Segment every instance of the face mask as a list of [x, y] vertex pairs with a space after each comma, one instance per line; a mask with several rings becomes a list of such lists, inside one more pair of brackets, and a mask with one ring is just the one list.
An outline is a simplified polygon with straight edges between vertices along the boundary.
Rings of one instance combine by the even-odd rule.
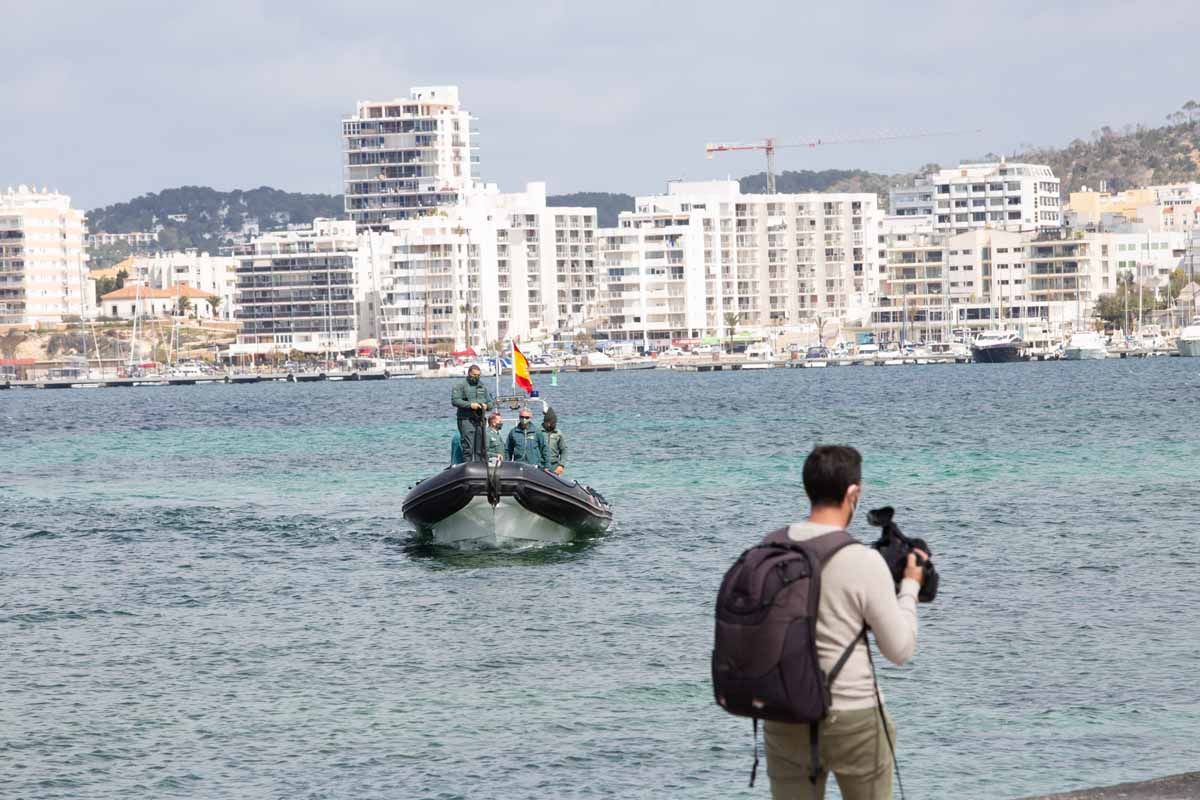
[[527, 428], [531, 422], [531, 418], [521, 418], [520, 427]]
[[478, 376], [468, 376], [467, 380], [469, 384], [473, 386], [478, 384], [479, 380]]

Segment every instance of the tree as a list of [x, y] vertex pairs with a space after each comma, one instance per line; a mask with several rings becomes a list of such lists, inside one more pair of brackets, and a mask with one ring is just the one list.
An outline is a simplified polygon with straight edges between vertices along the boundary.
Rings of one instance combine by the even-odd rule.
[[213, 317], [219, 316], [218, 311], [221, 301], [221, 297], [218, 295], [210, 295], [207, 299], [212, 310]]
[[178, 311], [180, 316], [186, 316], [191, 307], [191, 303], [188, 297], [184, 296], [181, 296], [178, 301]]
[[739, 320], [739, 315], [735, 312], [725, 312], [723, 319], [728, 330], [727, 335], [727, 351], [731, 349], [732, 343], [732, 339], [736, 331]]

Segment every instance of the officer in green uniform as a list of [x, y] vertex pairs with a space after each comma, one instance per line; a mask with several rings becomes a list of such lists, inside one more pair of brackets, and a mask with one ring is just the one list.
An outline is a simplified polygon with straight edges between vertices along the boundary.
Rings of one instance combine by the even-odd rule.
[[499, 412], [493, 412], [489, 418], [489, 424], [487, 432], [487, 456], [490, 461], [494, 456], [503, 459], [505, 447], [505, 442], [501, 432], [503, 419]]
[[506, 458], [511, 461], [528, 463], [540, 467], [546, 460], [545, 452], [546, 446], [545, 437], [532, 425], [532, 412], [527, 408], [522, 408], [520, 412], [520, 424], [511, 431], [508, 437], [505, 450]]
[[[484, 414], [494, 403], [493, 397], [480, 379], [481, 371], [477, 365], [471, 365], [468, 370], [466, 380], [457, 384], [452, 388], [451, 401], [456, 410], [457, 424], [461, 439], [463, 458], [465, 462], [485, 460], [483, 428], [484, 424]], [[477, 433], [481, 440], [477, 443]]]
[[542, 424], [542, 435], [546, 442], [545, 453], [546, 460], [542, 464], [543, 468], [551, 471], [556, 475], [562, 475], [565, 470], [565, 461], [567, 449], [565, 438], [561, 432], [556, 429], [556, 414], [551, 407], [545, 413]]

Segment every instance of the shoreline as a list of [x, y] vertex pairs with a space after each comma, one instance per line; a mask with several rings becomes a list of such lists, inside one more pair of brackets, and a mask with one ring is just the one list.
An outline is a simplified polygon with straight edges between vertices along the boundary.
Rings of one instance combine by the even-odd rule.
[[1092, 788], [1024, 798], [1024, 800], [1192, 800], [1200, 796], [1200, 772], [1188, 772], [1144, 781], [1130, 782], [1104, 787]]

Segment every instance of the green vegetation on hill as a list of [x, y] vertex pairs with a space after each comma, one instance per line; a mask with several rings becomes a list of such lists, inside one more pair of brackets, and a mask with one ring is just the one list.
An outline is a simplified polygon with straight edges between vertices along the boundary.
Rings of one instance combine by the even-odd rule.
[[87, 212], [88, 230], [115, 233], [154, 230], [156, 225], [163, 226], [159, 234], [159, 249], [168, 250], [194, 248], [215, 254], [248, 221], [256, 221], [261, 230], [283, 229], [290, 224], [306, 224], [318, 217], [340, 217], [344, 214], [342, 197], [338, 195], [294, 193], [265, 187], [249, 190], [219, 191], [208, 187], [184, 186], [146, 195]]
[[[89, 231], [122, 232], [153, 230], [156, 224], [162, 225], [157, 249], [167, 250], [194, 247], [214, 254], [249, 220], [256, 220], [261, 231], [284, 228], [289, 224], [307, 224], [317, 217], [344, 218], [342, 195], [290, 193], [267, 187], [223, 192], [206, 187], [186, 186], [147, 195], [88, 212]], [[1111, 191], [1155, 183], [1200, 181], [1200, 102], [1188, 101], [1160, 127], [1133, 126], [1118, 132], [1106, 126], [1094, 132], [1088, 140], [1078, 139], [1061, 148], [1028, 146], [1008, 160], [1048, 164], [1061, 181], [1063, 197], [1085, 185], [1098, 188], [1104, 180]], [[850, 169], [785, 171], [777, 176], [777, 190], [782, 193], [815, 192], [875, 192], [882, 207], [887, 208], [889, 188], [910, 184], [917, 176], [939, 169], [937, 164], [927, 164], [911, 173], [886, 174]], [[633, 195], [607, 192], [579, 192], [548, 196], [547, 205], [596, 207], [599, 227], [616, 226], [619, 212], [634, 210]], [[765, 191], [765, 173], [759, 172], [739, 179], [742, 192], [755, 193]], [[101, 260], [116, 261], [128, 249], [117, 246]], [[977, 160], [998, 160], [998, 155], [988, 154]]]
[[547, 205], [554, 207], [570, 206], [587, 207], [595, 207], [597, 211], [597, 223], [599, 227], [615, 227], [620, 211], [632, 211], [634, 207], [634, 197], [628, 194], [600, 192], [578, 192], [568, 194], [547, 196]]
[[1190, 100], [1178, 111], [1167, 116], [1168, 124], [1161, 127], [1130, 126], [1118, 132], [1107, 126], [1093, 132], [1089, 140], [1076, 139], [1064, 148], [1029, 148], [1009, 160], [1047, 164], [1060, 180], [1064, 197], [1086, 185], [1090, 188], [1099, 188], [1101, 181], [1107, 181], [1109, 190], [1120, 190], [1140, 186], [1200, 180], [1200, 104]]

